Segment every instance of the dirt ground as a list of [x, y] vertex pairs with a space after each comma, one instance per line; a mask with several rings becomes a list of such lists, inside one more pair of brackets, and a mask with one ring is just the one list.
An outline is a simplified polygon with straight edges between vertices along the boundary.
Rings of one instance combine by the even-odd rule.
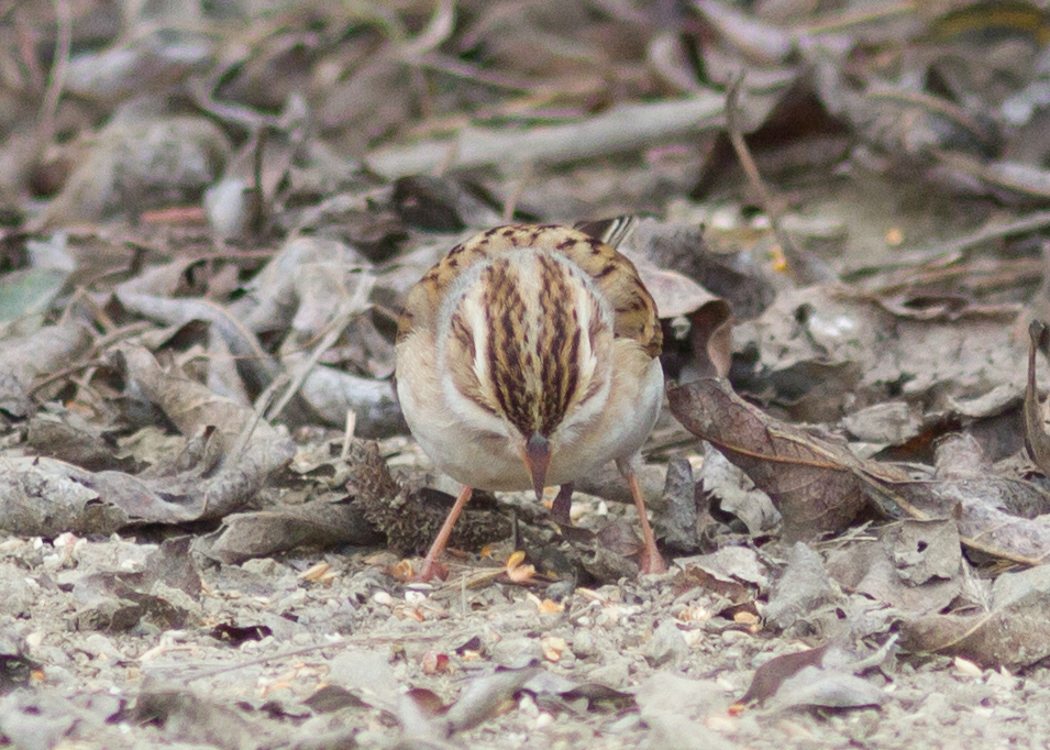
[[[168, 598], [188, 619], [183, 627], [169, 628], [143, 621], [127, 632], [78, 630], [74, 582], [97, 567], [132, 571], [150, 547], [130, 540], [77, 541], [67, 548], [35, 540], [8, 539], [2, 543], [5, 676], [15, 680], [17, 669], [32, 668], [31, 689], [7, 693], [0, 705], [5, 736], [12, 747], [140, 748], [161, 746], [238, 748], [435, 747], [755, 748], [796, 747], [1043, 747], [1050, 732], [1050, 686], [1043, 666], [1018, 675], [938, 658], [892, 657], [865, 673], [881, 705], [846, 709], [769, 706], [733, 712], [729, 708], [747, 689], [757, 666], [774, 656], [803, 649], [802, 642], [712, 616], [713, 598], [691, 592], [675, 597], [675, 573], [563, 593], [557, 611], [543, 612], [536, 592], [500, 582], [467, 588], [455, 572], [443, 587], [402, 586], [367, 562], [363, 554], [347, 551], [201, 568], [203, 594]], [[324, 582], [311, 582], [302, 575], [309, 565], [329, 564]], [[35, 664], [18, 667], [15, 646]], [[259, 631], [241, 643], [235, 628]], [[835, 694], [822, 696], [833, 707]]]

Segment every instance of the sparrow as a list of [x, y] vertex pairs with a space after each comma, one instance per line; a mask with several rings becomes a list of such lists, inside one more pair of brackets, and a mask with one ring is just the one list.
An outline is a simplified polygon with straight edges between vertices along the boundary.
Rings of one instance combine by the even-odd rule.
[[441, 470], [465, 486], [425, 557], [418, 579], [428, 580], [441, 570], [439, 561], [453, 528], [474, 488], [492, 491], [534, 490], [539, 501], [546, 486], [563, 485], [556, 504], [567, 521], [571, 482], [613, 460], [627, 482], [637, 508], [643, 540], [640, 568], [649, 574], [667, 571], [646, 515], [645, 500], [634, 468], [661, 409], [664, 379], [660, 361], [662, 335], [655, 304], [632, 263], [609, 244], [575, 229], [558, 225], [507, 225], [489, 229], [452, 248], [410, 291], [399, 319], [396, 343], [396, 384], [402, 412], [418, 444]]

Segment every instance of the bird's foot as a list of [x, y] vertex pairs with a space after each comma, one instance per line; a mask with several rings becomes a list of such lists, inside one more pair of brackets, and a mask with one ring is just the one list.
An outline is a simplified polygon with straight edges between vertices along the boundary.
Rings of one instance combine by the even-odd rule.
[[668, 569], [661, 554], [654, 544], [645, 546], [641, 554], [639, 561], [640, 572], [643, 574], [661, 574], [666, 573]]
[[429, 582], [435, 578], [444, 581], [448, 575], [448, 567], [435, 559], [428, 558], [423, 561], [421, 569], [408, 580], [413, 583], [424, 583]]

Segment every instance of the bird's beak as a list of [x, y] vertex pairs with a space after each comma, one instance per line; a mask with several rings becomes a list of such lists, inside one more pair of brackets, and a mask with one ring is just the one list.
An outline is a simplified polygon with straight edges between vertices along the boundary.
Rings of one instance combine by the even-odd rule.
[[534, 433], [526, 442], [523, 456], [525, 464], [532, 477], [533, 485], [538, 502], [542, 500], [543, 491], [546, 484], [546, 477], [551, 457], [551, 446], [549, 440], [538, 433]]

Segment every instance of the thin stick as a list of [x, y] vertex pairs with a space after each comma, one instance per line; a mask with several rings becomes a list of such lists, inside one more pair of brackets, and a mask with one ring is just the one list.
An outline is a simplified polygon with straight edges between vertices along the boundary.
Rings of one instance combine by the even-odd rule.
[[531, 178], [533, 170], [531, 162], [523, 165], [519, 178], [514, 184], [510, 194], [504, 204], [501, 220], [508, 222], [512, 220], [517, 205], [520, 200], [526, 185]]
[[72, 15], [68, 0], [54, 0], [56, 16], [57, 30], [54, 61], [48, 76], [48, 85], [44, 95], [39, 117], [40, 131], [38, 147], [42, 149], [50, 140], [53, 133], [55, 118], [60, 97], [64, 87], [71, 46], [72, 30]]
[[340, 456], [341, 460], [346, 460], [348, 456], [351, 443], [354, 435], [356, 424], [356, 413], [350, 408], [347, 409], [345, 424], [344, 435]]
[[920, 249], [913, 252], [925, 255], [940, 255], [967, 250], [975, 246], [1014, 235], [1030, 233], [1050, 226], [1050, 211], [1043, 211], [1009, 221], [989, 224], [970, 234], [953, 239], [928, 249]]
[[358, 280], [358, 284], [351, 298], [345, 301], [341, 308], [330, 324], [328, 331], [306, 360], [297, 369], [288, 388], [269, 412], [268, 419], [272, 419], [279, 415], [304, 382], [309, 373], [327, 350], [331, 348], [353, 317], [364, 310], [375, 280], [371, 274], [363, 272]]
[[724, 99], [711, 91], [687, 99], [617, 106], [609, 111], [581, 121], [526, 129], [499, 129], [470, 126], [459, 129], [455, 137], [406, 146], [393, 146], [377, 150], [367, 160], [369, 168], [381, 175], [390, 178], [405, 175], [492, 165], [512, 167], [528, 163], [549, 165], [650, 146], [655, 143], [703, 132], [721, 124], [724, 111]]
[[775, 197], [763, 179], [744, 139], [740, 124], [738, 103], [743, 76], [741, 75], [730, 84], [726, 98], [726, 128], [735, 152], [752, 188], [758, 196], [761, 207], [768, 217], [775, 237], [789, 264], [789, 270], [797, 283], [804, 284], [827, 282], [835, 279], [835, 275], [828, 266], [797, 246], [782, 226], [783, 201]]

